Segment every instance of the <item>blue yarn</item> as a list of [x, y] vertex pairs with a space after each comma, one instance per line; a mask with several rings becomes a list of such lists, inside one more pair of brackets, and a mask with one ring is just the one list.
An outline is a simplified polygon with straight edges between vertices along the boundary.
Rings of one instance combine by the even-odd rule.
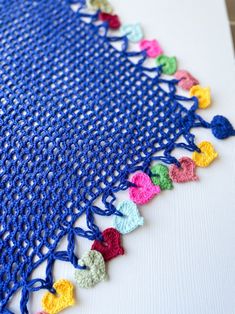
[[87, 0], [67, 0], [68, 4], [72, 4], [70, 5], [75, 4], [80, 4], [85, 5], [86, 1]]
[[218, 115], [214, 117], [211, 123], [211, 127], [213, 135], [217, 138], [220, 139], [225, 139], [233, 135], [235, 135], [235, 131], [228, 119], [220, 115]]
[[[22, 288], [20, 307], [21, 314], [29, 313], [26, 306], [31, 292], [46, 288], [53, 293], [53, 267], [56, 260], [72, 263], [75, 268], [80, 268], [76, 253], [76, 237], [102, 240], [102, 234], [95, 221], [95, 216], [124, 215], [116, 207], [116, 192], [128, 189], [132, 183], [128, 181], [129, 174], [139, 170], [149, 173], [151, 161], [159, 160], [168, 164], [180, 164], [171, 154], [175, 148], [183, 148], [192, 151], [197, 150], [191, 128], [196, 127], [212, 128], [213, 134], [218, 138], [225, 138], [235, 133], [228, 120], [220, 116], [215, 117], [211, 124], [196, 114], [198, 100], [177, 95], [176, 80], [166, 80], [161, 77], [161, 67], [147, 68], [144, 63], [147, 57], [145, 51], [133, 52], [128, 51], [129, 43], [127, 37], [109, 37], [107, 24], [95, 25], [98, 15], [85, 13], [80, 10], [76, 13], [71, 10], [67, 0], [9, 0], [0, 2], [1, 26], [0, 57], [0, 148], [0, 288], [0, 313], [13, 314], [8, 308], [9, 301], [18, 289]], [[39, 278], [31, 280], [33, 270], [47, 260], [46, 272]], [[68, 238], [68, 248], [63, 251], [56, 250], [63, 237]], [[86, 215], [86, 228], [79, 226], [79, 217]], [[103, 204], [102, 208], [96, 206], [95, 201], [100, 197]], [[185, 104], [192, 108], [187, 110]], [[85, 1], [70, 1], [70, 3]], [[120, 48], [113, 48], [117, 44]]]

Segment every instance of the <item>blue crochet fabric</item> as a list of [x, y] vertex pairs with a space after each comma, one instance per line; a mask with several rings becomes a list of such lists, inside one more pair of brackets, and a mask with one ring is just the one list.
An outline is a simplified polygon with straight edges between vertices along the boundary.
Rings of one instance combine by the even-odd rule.
[[[225, 118], [218, 116], [210, 123], [205, 122], [195, 111], [198, 105], [198, 100], [183, 97], [176, 94], [176, 80], [166, 81], [161, 77], [161, 68], [147, 69], [144, 65], [146, 52], [128, 52], [128, 41], [126, 37], [109, 37], [107, 24], [96, 25], [97, 14], [89, 15], [79, 10], [76, 14], [72, 11], [67, 1], [53, 0], [0, 0], [1, 31], [0, 50], [0, 148], [0, 313], [11, 313], [8, 307], [9, 300], [18, 289], [22, 287], [22, 297], [19, 312], [28, 314], [27, 303], [31, 292], [44, 288], [53, 291], [53, 265], [56, 260], [69, 261], [78, 269], [78, 257], [74, 254], [76, 237], [84, 237], [92, 240], [101, 238], [101, 232], [95, 222], [95, 215], [120, 215], [115, 204], [115, 194], [120, 190], [126, 189], [130, 186], [129, 175], [137, 170], [148, 172], [152, 160], [161, 160], [167, 163], [178, 163], [171, 153], [174, 148], [181, 147], [194, 151], [198, 149], [194, 143], [194, 136], [189, 130], [194, 127], [212, 128], [213, 134], [218, 138], [224, 138], [234, 134], [234, 130]], [[42, 261], [47, 261], [46, 273], [40, 278], [32, 279], [32, 272]], [[65, 235], [68, 239], [68, 247], [66, 251], [56, 251], [59, 242]], [[87, 229], [79, 228], [79, 218], [86, 214]], [[104, 205], [101, 209], [94, 205], [95, 200], [101, 196]], [[113, 47], [116, 43], [121, 44], [121, 48]]]

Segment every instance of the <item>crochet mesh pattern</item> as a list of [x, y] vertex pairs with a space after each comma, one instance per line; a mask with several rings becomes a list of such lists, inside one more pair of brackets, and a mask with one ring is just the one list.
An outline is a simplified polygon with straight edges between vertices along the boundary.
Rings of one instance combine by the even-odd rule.
[[[101, 239], [101, 232], [95, 222], [95, 215], [106, 215], [119, 214], [115, 206], [115, 193], [130, 186], [128, 176], [137, 170], [148, 171], [151, 161], [157, 159], [170, 163], [178, 163], [170, 154], [175, 147], [184, 147], [192, 151], [197, 149], [190, 128], [200, 126], [209, 127], [211, 126], [195, 113], [198, 99], [179, 96], [176, 92], [176, 80], [166, 81], [161, 77], [161, 68], [151, 69], [144, 68], [145, 52], [128, 52], [128, 42], [126, 37], [108, 37], [106, 24], [95, 25], [97, 14], [89, 16], [81, 11], [73, 12], [67, 2], [56, 0], [9, 0], [0, 2], [1, 29], [0, 52], [0, 145], [1, 149], [0, 162], [0, 313], [11, 313], [7, 308], [8, 301], [18, 289], [22, 287], [21, 313], [27, 313], [27, 303], [30, 292], [45, 288], [53, 291], [52, 267], [56, 259], [70, 262], [79, 269], [78, 259], [74, 252], [76, 235], [92, 240]], [[45, 277], [32, 280], [31, 275], [34, 269], [45, 260], [48, 262]], [[59, 242], [63, 236], [68, 236], [68, 251], [55, 251]], [[87, 229], [73, 226], [82, 215], [87, 216]], [[101, 196], [105, 208], [99, 208], [94, 205], [95, 200]], [[121, 51], [112, 46], [115, 42], [123, 44]], [[182, 105], [187, 101], [192, 107], [188, 109]], [[130, 58], [139, 58], [138, 63], [134, 63]], [[154, 72], [154, 77], [147, 73]], [[177, 141], [183, 137], [183, 142]], [[161, 151], [161, 155], [155, 155]]]

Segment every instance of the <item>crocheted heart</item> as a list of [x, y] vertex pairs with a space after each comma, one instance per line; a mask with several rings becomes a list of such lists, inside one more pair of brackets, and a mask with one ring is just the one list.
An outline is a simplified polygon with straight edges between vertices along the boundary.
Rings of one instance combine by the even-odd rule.
[[195, 175], [196, 166], [193, 160], [188, 157], [183, 157], [179, 159], [180, 165], [180, 167], [176, 166], [178, 165], [173, 165], [170, 167], [169, 174], [171, 178], [174, 182], [181, 183], [185, 182], [194, 181], [198, 180], [198, 178], [196, 174]]
[[162, 71], [163, 73], [168, 75], [172, 75], [176, 72], [177, 68], [177, 62], [175, 57], [169, 57], [164, 55], [160, 55], [156, 60], [157, 64], [162, 66]]
[[143, 31], [140, 25], [141, 24], [129, 24], [127, 25], [123, 25], [121, 29], [121, 32], [122, 34], [127, 36], [130, 41], [135, 42], [139, 42], [143, 37]]
[[140, 42], [140, 46], [141, 50], [146, 50], [146, 52], [149, 57], [154, 58], [162, 54], [163, 52], [163, 51], [160, 45], [157, 40], [143, 40]]
[[108, 22], [108, 24], [111, 29], [119, 29], [121, 25], [119, 18], [117, 15], [112, 15], [104, 12], [100, 12], [99, 15], [99, 19], [105, 22]]
[[197, 86], [193, 86], [190, 90], [190, 96], [193, 97], [197, 97], [198, 99], [198, 105], [200, 109], [204, 109], [208, 108], [211, 104], [211, 96], [210, 89], [209, 87], [205, 88], [204, 88], [199, 85], [195, 85]]
[[192, 156], [192, 158], [197, 166], [202, 167], [206, 167], [210, 165], [218, 155], [213, 146], [210, 142], [204, 141], [198, 145], [198, 148], [202, 151], [200, 152], [194, 152]]
[[227, 118], [224, 117], [220, 115], [217, 115], [212, 119], [211, 124], [212, 132], [215, 137], [219, 139], [223, 139], [227, 138], [232, 135], [235, 135], [235, 131], [232, 125]]
[[183, 70], [178, 70], [174, 75], [177, 80], [180, 80], [178, 84], [182, 89], [189, 90], [195, 85], [198, 85], [199, 83], [200, 82], [187, 71]]
[[144, 224], [144, 218], [140, 216], [137, 206], [131, 201], [127, 200], [120, 202], [117, 208], [117, 210], [123, 214], [123, 216], [114, 216], [113, 223], [113, 225], [120, 233], [125, 234], [130, 232], [134, 230], [138, 227]]
[[87, 6], [92, 9], [97, 10], [101, 10], [103, 12], [108, 13], [112, 13], [113, 9], [109, 2], [106, 0], [87, 0]]
[[132, 178], [131, 177], [131, 182], [135, 184], [137, 186], [129, 188], [129, 193], [131, 200], [138, 204], [142, 205], [148, 203], [154, 196], [159, 194], [161, 191], [160, 187], [158, 186], [153, 185], [152, 181], [148, 175], [142, 172], [137, 172], [139, 173], [134, 174]]
[[92, 246], [92, 250], [95, 250], [101, 253], [105, 261], [108, 261], [118, 256], [118, 255], [122, 255], [124, 254], [124, 250], [121, 245], [121, 236], [119, 232], [116, 229], [112, 228], [108, 228], [102, 232], [103, 240], [103, 242], [96, 240], [94, 241]]
[[154, 185], [160, 186], [161, 190], [169, 190], [173, 188], [173, 186], [171, 178], [169, 176], [169, 171], [167, 166], [161, 164], [157, 164], [151, 168], [151, 172], [153, 175], [151, 178]]
[[48, 292], [43, 296], [42, 301], [42, 307], [45, 312], [49, 314], [55, 314], [74, 304], [75, 300], [74, 299], [73, 292], [74, 288], [71, 282], [67, 280], [62, 279], [54, 283], [53, 288], [55, 289], [56, 293], [57, 294], [53, 294], [50, 292]]
[[75, 272], [75, 279], [79, 287], [85, 288], [89, 288], [94, 286], [98, 283], [107, 279], [107, 276], [105, 268], [105, 264], [104, 259], [101, 253], [95, 250], [90, 250], [85, 253], [79, 261], [80, 266], [86, 266], [86, 269], [82, 270], [80, 269], [76, 269]]

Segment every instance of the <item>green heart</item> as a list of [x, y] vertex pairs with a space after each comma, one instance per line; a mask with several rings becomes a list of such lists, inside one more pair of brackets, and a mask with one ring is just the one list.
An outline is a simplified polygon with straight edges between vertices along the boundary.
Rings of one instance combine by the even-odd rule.
[[151, 173], [152, 171], [153, 176], [151, 176], [151, 179], [154, 185], [156, 185], [160, 186], [161, 190], [169, 190], [173, 188], [173, 186], [171, 178], [169, 176], [169, 171], [167, 166], [161, 164], [157, 164], [151, 168]]
[[177, 61], [175, 57], [168, 57], [164, 55], [160, 55], [156, 60], [157, 64], [162, 66], [162, 71], [163, 73], [168, 75], [172, 75], [176, 72], [177, 68]]
[[89, 288], [94, 286], [101, 281], [107, 280], [107, 276], [105, 268], [105, 264], [103, 256], [98, 251], [94, 250], [89, 250], [91, 251], [86, 252], [79, 261], [80, 266], [86, 266], [86, 269], [82, 270], [80, 269], [76, 269], [75, 272], [75, 279], [79, 287], [85, 288]]

